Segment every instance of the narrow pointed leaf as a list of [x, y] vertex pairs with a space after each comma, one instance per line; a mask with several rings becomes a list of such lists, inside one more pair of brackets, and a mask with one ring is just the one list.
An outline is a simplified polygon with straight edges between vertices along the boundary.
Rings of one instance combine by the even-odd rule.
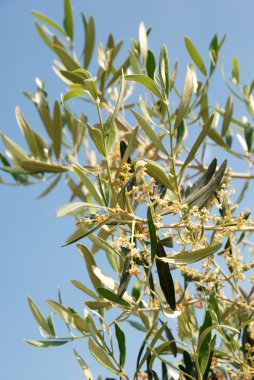
[[173, 246], [173, 240], [172, 236], [168, 236], [170, 237], [167, 237], [163, 239], [158, 240], [158, 244], [159, 244], [166, 247], [172, 248]]
[[115, 332], [118, 343], [118, 346], [120, 354], [120, 358], [119, 362], [120, 366], [124, 366], [125, 362], [126, 354], [126, 350], [125, 335], [124, 333], [119, 326], [115, 323]]
[[168, 188], [173, 191], [173, 185], [171, 181], [167, 175], [164, 168], [161, 165], [154, 161], [147, 159], [143, 160], [146, 162], [146, 167], [145, 169], [148, 174], [162, 184]]
[[208, 121], [203, 127], [202, 131], [201, 132], [197, 138], [188, 155], [181, 169], [180, 174], [181, 174], [188, 165], [194, 158], [200, 146], [203, 142], [206, 137], [207, 136], [212, 124], [214, 118], [213, 114]]
[[82, 283], [79, 281], [75, 280], [71, 280], [71, 283], [78, 289], [88, 295], [92, 298], [97, 299], [95, 300], [99, 300], [99, 296], [92, 291], [88, 288]]
[[67, 52], [64, 48], [56, 44], [52, 45], [53, 49], [60, 59], [66, 68], [70, 71], [80, 68], [80, 66]]
[[62, 141], [62, 119], [60, 107], [59, 103], [56, 100], [54, 105], [53, 124], [53, 145], [56, 158], [59, 160], [60, 156]]
[[219, 250], [222, 246], [222, 243], [216, 243], [208, 247], [196, 250], [191, 251], [187, 251], [170, 257], [164, 256], [165, 257], [161, 256], [160, 260], [166, 263], [170, 263], [180, 265], [184, 265], [192, 263], [199, 261], [212, 254]]
[[168, 376], [167, 367], [165, 363], [163, 362], [161, 362], [162, 368], [162, 380], [168, 380]]
[[117, 296], [120, 300], [127, 289], [129, 283], [131, 278], [131, 276], [129, 272], [131, 259], [130, 254], [129, 256], [130, 250], [123, 248], [122, 247], [122, 251], [124, 251], [126, 256], [125, 259], [124, 263], [120, 280], [119, 287], [117, 292]]
[[[156, 67], [156, 63], [155, 58], [153, 54], [149, 49], [148, 52], [146, 65], [147, 75], [152, 79], [154, 79], [154, 75]], [[135, 73], [138, 74], [138, 67], [136, 67]], [[130, 52], [130, 56], [131, 58], [131, 53], [134, 54], [131, 50]], [[132, 65], [133, 67], [133, 64]]]
[[64, 205], [57, 209], [56, 214], [57, 217], [62, 217], [67, 215], [71, 215], [76, 212], [82, 208], [84, 208], [85, 202], [73, 202], [75, 203], [70, 203], [66, 205]]
[[89, 230], [87, 228], [84, 224], [84, 226], [80, 225], [72, 235], [67, 239], [65, 244], [63, 245], [66, 246], [75, 242], [76, 242], [81, 239], [84, 238], [89, 235], [96, 231], [98, 229], [102, 227], [109, 219], [109, 218]]
[[145, 346], [145, 342], [146, 342], [151, 333], [151, 329], [148, 333], [144, 341], [144, 348], [142, 344], [141, 349], [138, 356], [137, 365], [137, 372], [143, 365], [149, 356], [151, 352], [151, 351], [156, 343], [161, 337], [166, 325], [166, 323], [164, 323], [162, 327], [158, 330], [153, 338], [149, 344], [150, 347], [148, 347], [141, 361], [140, 360], [141, 356]]
[[184, 87], [181, 100], [177, 114], [177, 118], [176, 119], [174, 128], [177, 129], [180, 124], [185, 117], [188, 111], [193, 91], [193, 75], [192, 71], [188, 66], [187, 68], [187, 72], [185, 80]]
[[37, 11], [32, 11], [32, 14], [45, 23], [59, 32], [65, 36], [66, 34], [62, 27], [60, 26], [53, 20], [47, 16]]
[[65, 0], [64, 3], [64, 11], [65, 15], [64, 20], [64, 27], [67, 34], [70, 39], [73, 40], [73, 18], [71, 1], [69, 0]]
[[86, 306], [90, 308], [92, 310], [98, 310], [104, 308], [110, 308], [111, 310], [112, 306], [112, 302], [106, 301], [89, 301], [85, 302]]
[[131, 111], [132, 113], [136, 119], [139, 125], [144, 131], [147, 136], [152, 142], [158, 150], [160, 150], [168, 156], [168, 152], [167, 151], [164, 147], [161, 140], [158, 135], [157, 135], [149, 124], [145, 119], [145, 118], [132, 109]]
[[24, 150], [8, 137], [1, 133], [0, 134], [0, 135], [7, 150], [9, 151], [16, 162], [14, 163], [20, 164], [20, 163], [28, 158], [28, 156], [25, 150]]
[[232, 118], [233, 110], [233, 100], [231, 96], [230, 96], [227, 101], [225, 109], [224, 117], [222, 127], [221, 134], [223, 137], [227, 134], [228, 128], [230, 124]]
[[55, 347], [63, 345], [71, 341], [69, 340], [39, 340], [41, 341], [35, 340], [27, 340], [25, 339], [24, 341], [29, 344], [34, 346], [42, 348]]
[[157, 240], [156, 229], [154, 224], [152, 215], [150, 206], [149, 208], [148, 206], [147, 213], [147, 218], [149, 230], [150, 239], [151, 251], [151, 261], [153, 262], [155, 256], [157, 251]]
[[204, 76], [207, 76], [207, 71], [203, 60], [197, 49], [191, 40], [186, 36], [184, 40], [185, 40], [185, 44], [188, 51], [193, 61]]
[[141, 74], [133, 74], [131, 75], [125, 75], [125, 79], [131, 81], [137, 82], [143, 85], [150, 91], [155, 95], [162, 100], [163, 100], [160, 90], [156, 83], [152, 79], [145, 75]]
[[[210, 346], [212, 334], [211, 330], [206, 336], [201, 345], [200, 344], [199, 356], [198, 358], [199, 360], [200, 369], [203, 376], [206, 370], [210, 355]], [[205, 319], [203, 324], [200, 328], [199, 332], [199, 336], [201, 336], [202, 332], [211, 327], [212, 325], [212, 319], [209, 310], [206, 310]]]
[[41, 38], [46, 44], [51, 50], [52, 48], [52, 42], [45, 30], [43, 29], [38, 22], [35, 22], [35, 26]]
[[144, 65], [145, 66], [146, 66], [148, 50], [148, 45], [147, 32], [145, 26], [143, 22], [141, 22], [139, 28], [139, 40], [141, 55], [143, 59]]
[[95, 26], [93, 17], [90, 17], [88, 22], [85, 22], [85, 19], [82, 13], [84, 27], [85, 29], [85, 38], [84, 57], [84, 67], [87, 69], [91, 61], [95, 43]]
[[103, 206], [103, 201], [101, 197], [98, 189], [95, 184], [91, 181], [86, 170], [80, 165], [77, 163], [76, 165], [73, 160], [73, 169], [76, 174], [88, 191], [89, 195], [91, 195], [99, 204], [99, 205]]
[[105, 149], [102, 132], [98, 129], [97, 128], [93, 128], [87, 124], [89, 133], [90, 136], [97, 148], [100, 153], [105, 156], [106, 154]]
[[191, 207], [196, 206], [200, 209], [205, 206], [206, 203], [211, 200], [214, 195], [215, 190], [217, 189], [221, 182], [223, 178], [227, 165], [227, 160], [225, 160], [213, 177], [210, 180], [204, 187], [190, 194], [184, 201], [184, 203], [185, 203], [191, 206]]
[[[165, 333], [170, 344], [170, 347], [172, 352], [175, 358], [177, 355], [177, 347], [174, 336], [173, 335], [171, 331], [167, 325], [165, 328]], [[162, 320], [161, 323], [163, 324]]]
[[123, 299], [119, 299], [117, 295], [118, 294], [116, 294], [109, 290], [104, 288], [97, 288], [98, 293], [104, 298], [114, 303], [124, 306], [130, 306], [130, 304]]
[[234, 56], [233, 60], [232, 77], [234, 82], [235, 82], [238, 86], [240, 82], [240, 78], [239, 65], [237, 56]]
[[110, 116], [104, 125], [104, 134], [105, 146], [106, 154], [107, 156], [110, 152], [112, 148], [113, 148], [117, 138], [117, 131], [115, 123], [112, 117], [113, 116]]
[[64, 306], [60, 303], [52, 300], [48, 300], [47, 302], [51, 309], [62, 319], [66, 322], [66, 324], [75, 328], [84, 333], [88, 332], [87, 327], [86, 321], [78, 314], [72, 310]]
[[84, 80], [84, 84], [87, 89], [89, 92], [92, 98], [96, 101], [97, 101], [98, 97], [97, 79], [97, 78], [98, 77], [93, 77]]
[[98, 345], [94, 343], [92, 339], [89, 339], [88, 345], [91, 353], [98, 362], [104, 367], [108, 369], [115, 374], [119, 375], [119, 370], [115, 367], [106, 353]]
[[93, 269], [93, 266], [96, 266], [96, 263], [92, 253], [90, 251], [87, 247], [81, 244], [77, 244], [78, 249], [82, 256], [83, 256], [90, 279], [95, 289], [96, 289], [102, 286], [101, 283], [101, 282], [98, 278], [94, 273]]
[[25, 160], [21, 162], [21, 167], [27, 171], [31, 173], [58, 173], [67, 172], [71, 169], [68, 166], [60, 165], [52, 163], [45, 162], [37, 160]]
[[[105, 286], [111, 290], [111, 293], [114, 293], [115, 297], [113, 303], [114, 302], [118, 302], [119, 304], [119, 301], [117, 297], [117, 293], [119, 286], [119, 284], [112, 278], [101, 271], [100, 268], [96, 267], [93, 267], [93, 270], [95, 274]], [[132, 297], [125, 292], [122, 297], [122, 300], [129, 304], [131, 304], [134, 302], [133, 301]]]
[[86, 377], [87, 380], [93, 380], [93, 377], [91, 372], [89, 368], [83, 359], [78, 353], [75, 349], [73, 350], [76, 358], [83, 372]]
[[54, 180], [37, 198], [38, 199], [40, 199], [49, 194], [58, 184], [62, 176], [60, 173]]
[[17, 107], [15, 111], [16, 115], [16, 119], [18, 123], [22, 133], [24, 136], [31, 151], [35, 157], [38, 157], [39, 155], [39, 150], [36, 139], [34, 131], [31, 129], [28, 123], [24, 117], [20, 109]]
[[[212, 160], [204, 174], [196, 181], [190, 189], [189, 194], [190, 195], [192, 195], [196, 193], [202, 189], [205, 185], [207, 185], [210, 180], [215, 173], [217, 165], [217, 160], [216, 158]], [[188, 197], [187, 198], [188, 200]]]
[[51, 329], [46, 320], [43, 316], [38, 307], [30, 296], [28, 299], [29, 306], [32, 312], [34, 317], [38, 323], [43, 329], [45, 332], [52, 336], [54, 336], [55, 335], [53, 330]]
[[61, 101], [63, 103], [64, 103], [71, 99], [75, 97], [81, 96], [87, 94], [89, 94], [88, 91], [81, 88], [79, 89], [71, 90], [67, 92], [67, 93], [62, 96]]
[[[175, 291], [174, 284], [168, 264], [157, 259], [156, 260], [156, 265], [160, 284], [161, 288], [166, 299], [171, 309], [174, 311], [176, 310], [176, 306]], [[157, 258], [166, 258], [166, 254], [164, 249], [162, 245], [157, 245]]]
[[163, 45], [160, 52], [159, 67], [159, 77], [163, 87], [167, 96], [169, 95], [170, 86], [169, 73], [169, 64], [167, 48], [165, 44], [163, 44]]

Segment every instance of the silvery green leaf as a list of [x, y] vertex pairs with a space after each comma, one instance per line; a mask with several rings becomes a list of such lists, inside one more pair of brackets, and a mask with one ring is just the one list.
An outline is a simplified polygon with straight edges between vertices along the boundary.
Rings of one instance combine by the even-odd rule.
[[166, 263], [170, 263], [180, 265], [184, 265], [192, 263], [199, 261], [212, 254], [219, 250], [222, 246], [222, 243], [215, 243], [210, 246], [196, 250], [191, 251], [187, 251], [177, 254], [173, 256], [166, 256], [158, 258], [158, 260], [160, 260]]

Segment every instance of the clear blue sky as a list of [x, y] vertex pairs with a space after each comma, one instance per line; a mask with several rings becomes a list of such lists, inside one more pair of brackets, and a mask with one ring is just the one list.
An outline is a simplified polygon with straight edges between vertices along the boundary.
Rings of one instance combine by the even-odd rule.
[[[37, 349], [25, 344], [22, 338], [39, 338], [37, 327], [29, 311], [26, 300], [27, 295], [32, 295], [43, 311], [47, 310], [44, 300], [57, 297], [57, 285], [61, 286], [64, 302], [79, 309], [82, 304], [82, 295], [77, 292], [69, 282], [73, 278], [84, 281], [85, 270], [74, 246], [63, 249], [60, 246], [73, 228], [73, 221], [69, 219], [56, 219], [55, 209], [68, 201], [69, 194], [61, 187], [45, 199], [36, 200], [37, 196], [43, 191], [43, 187], [15, 188], [0, 186], [1, 213], [0, 218], [1, 228], [0, 249], [1, 253], [0, 282], [1, 311], [0, 316], [1, 335], [0, 346], [0, 380], [40, 380], [51, 379], [78, 380], [83, 378], [81, 371], [73, 356], [71, 345], [56, 349]], [[227, 73], [231, 72], [233, 54], [238, 56], [241, 70], [241, 81], [249, 83], [253, 78], [254, 51], [253, 46], [253, 24], [254, 4], [253, 0], [215, 0], [211, 2], [200, 0], [159, 0], [155, 1], [143, 0], [118, 1], [114, 0], [73, 0], [74, 12], [77, 19], [81, 10], [88, 16], [94, 15], [97, 27], [97, 42], [105, 42], [109, 31], [118, 39], [126, 39], [126, 49], [132, 36], [137, 38], [139, 22], [143, 20], [145, 25], [153, 28], [150, 40], [150, 46], [157, 54], [164, 41], [168, 46], [170, 61], [180, 60], [180, 73], [185, 73], [186, 65], [190, 62], [184, 46], [183, 39], [186, 34], [195, 42], [203, 56], [208, 60], [207, 47], [214, 33], [218, 33], [220, 37], [227, 33], [227, 39], [222, 53]], [[0, 76], [1, 80], [0, 97], [0, 131], [21, 142], [20, 133], [15, 121], [14, 108], [19, 105], [35, 130], [39, 122], [33, 107], [21, 94], [21, 90], [34, 91], [34, 78], [39, 77], [45, 81], [51, 100], [57, 99], [64, 88], [51, 69], [53, 55], [38, 37], [30, 10], [36, 9], [60, 21], [62, 17], [62, 0], [0, 0], [0, 25], [1, 45]], [[217, 85], [212, 95], [215, 100], [224, 105], [226, 98], [225, 86]], [[80, 343], [79, 348], [80, 354], [85, 355], [85, 348]], [[77, 37], [81, 35], [79, 27], [75, 31]], [[135, 339], [131, 347], [135, 350]]]

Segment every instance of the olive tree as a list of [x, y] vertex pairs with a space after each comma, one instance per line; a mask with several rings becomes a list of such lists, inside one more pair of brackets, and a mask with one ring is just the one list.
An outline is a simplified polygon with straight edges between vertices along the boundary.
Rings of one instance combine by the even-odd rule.
[[[38, 340], [26, 340], [29, 344], [39, 347], [59, 346], [82, 339], [87, 343], [91, 354], [101, 364], [103, 377], [114, 375], [121, 379], [252, 379], [254, 375], [254, 297], [253, 276], [250, 272], [254, 265], [251, 255], [254, 226], [250, 210], [244, 210], [241, 203], [254, 176], [249, 172], [235, 172], [232, 167], [239, 160], [251, 167], [253, 160], [253, 128], [254, 104], [253, 96], [254, 82], [249, 85], [241, 85], [238, 60], [234, 56], [231, 74], [224, 79], [229, 95], [222, 106], [210, 102], [209, 91], [225, 39], [214, 35], [208, 47], [209, 65], [205, 64], [194, 43], [186, 36], [184, 41], [191, 60], [186, 72], [179, 73], [177, 62], [170, 69], [167, 47], [163, 45], [157, 58], [149, 48], [148, 39], [150, 32], [141, 21], [137, 40], [133, 39], [128, 51], [120, 52], [123, 41], [116, 42], [110, 33], [105, 47], [101, 43], [95, 48], [95, 25], [93, 17], [87, 18], [81, 13], [84, 30], [84, 50], [76, 53], [73, 30], [74, 22], [70, 0], [65, 0], [63, 26], [39, 12], [34, 12], [36, 29], [44, 42], [58, 59], [54, 61], [54, 72], [69, 90], [53, 104], [49, 104], [44, 81], [37, 80], [35, 93], [24, 93], [35, 106], [45, 129], [45, 135], [41, 136], [30, 125], [20, 109], [16, 108], [16, 118], [27, 146], [26, 151], [5, 135], [0, 134], [6, 151], [0, 155], [3, 171], [17, 184], [26, 186], [47, 181], [48, 186], [41, 196], [46, 196], [60, 184], [70, 190], [71, 202], [57, 209], [57, 217], [72, 216], [74, 226], [64, 245], [75, 244], [84, 259], [88, 277], [82, 282], [73, 279], [71, 284], [85, 295], [85, 305], [78, 311], [58, 300], [48, 300], [49, 316], [44, 316], [33, 299], [29, 297], [28, 302], [42, 337]], [[131, 370], [125, 368], [126, 351], [125, 334], [139, 329], [143, 333]], [[73, 350], [87, 380], [94, 379], [88, 358]], [[234, 105], [239, 102], [245, 105], [247, 117], [242, 118], [234, 113]], [[62, 339], [56, 332], [59, 319], [66, 323], [66, 333]], [[97, 54], [97, 69], [90, 68], [93, 53]], [[125, 57], [120, 66], [115, 63], [118, 54]], [[100, 258], [103, 254], [109, 264], [101, 267]], [[178, 86], [178, 77], [183, 78], [183, 86]]]

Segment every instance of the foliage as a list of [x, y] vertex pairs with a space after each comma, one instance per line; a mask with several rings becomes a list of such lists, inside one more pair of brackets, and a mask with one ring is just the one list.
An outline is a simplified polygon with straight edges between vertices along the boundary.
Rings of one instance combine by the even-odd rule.
[[[251, 121], [254, 115], [253, 84], [241, 86], [238, 59], [234, 57], [231, 78], [225, 80], [230, 93], [224, 108], [209, 102], [210, 83], [219, 61], [219, 57], [225, 38], [212, 37], [209, 47], [209, 65], [206, 65], [193, 42], [186, 36], [185, 43], [193, 63], [187, 69], [182, 91], [176, 85], [178, 67], [176, 62], [170, 72], [167, 48], [163, 44], [158, 61], [148, 46], [149, 31], [141, 22], [138, 41], [133, 39], [127, 55], [120, 66], [115, 62], [124, 41], [116, 42], [110, 33], [105, 47], [100, 43], [97, 48], [97, 71], [95, 76], [89, 69], [95, 49], [95, 25], [92, 16], [88, 19], [82, 14], [84, 30], [84, 46], [80, 61], [74, 46], [74, 22], [70, 0], [65, 0], [63, 26], [37, 11], [32, 12], [37, 19], [35, 25], [42, 39], [59, 59], [54, 62], [54, 70], [60, 79], [69, 86], [69, 91], [52, 105], [48, 103], [47, 93], [43, 81], [36, 79], [36, 93], [25, 93], [35, 106], [45, 129], [45, 138], [33, 130], [20, 109], [16, 110], [17, 121], [27, 143], [27, 151], [1, 133], [6, 154], [1, 154], [2, 168], [20, 186], [48, 181], [48, 186], [41, 196], [46, 196], [63, 181], [71, 193], [71, 202], [57, 210], [57, 217], [72, 215], [77, 226], [64, 245], [78, 242], [77, 247], [84, 259], [90, 281], [89, 287], [75, 279], [71, 283], [88, 297], [83, 310], [79, 313], [62, 303], [61, 299], [46, 301], [52, 312], [45, 318], [31, 297], [27, 300], [40, 329], [43, 340], [26, 340], [37, 348], [57, 346], [80, 339], [87, 340], [91, 354], [106, 370], [123, 379], [138, 378], [159, 379], [252, 379], [254, 374], [253, 297], [253, 276], [245, 275], [254, 265], [247, 250], [254, 245], [251, 241], [254, 225], [248, 211], [236, 211], [253, 176], [249, 173], [235, 173], [226, 166], [238, 160], [252, 165], [253, 128]], [[137, 355], [136, 369], [130, 374], [125, 365], [127, 348], [125, 338], [126, 321], [145, 335]], [[249, 115], [242, 120], [234, 116], [234, 102], [243, 102]], [[66, 323], [69, 337], [59, 338], [55, 327], [58, 317]], [[93, 378], [92, 372], [78, 352], [73, 350], [87, 380]], [[238, 200], [233, 200], [232, 180], [245, 181], [242, 190], [237, 189]], [[113, 278], [107, 274], [108, 268], [99, 268], [99, 256], [106, 254]], [[228, 160], [214, 159], [205, 165], [211, 153], [226, 156]], [[235, 136], [241, 144], [241, 151], [236, 147]], [[161, 363], [162, 375], [158, 375], [158, 363]], [[80, 104], [86, 113], [78, 114]]]

